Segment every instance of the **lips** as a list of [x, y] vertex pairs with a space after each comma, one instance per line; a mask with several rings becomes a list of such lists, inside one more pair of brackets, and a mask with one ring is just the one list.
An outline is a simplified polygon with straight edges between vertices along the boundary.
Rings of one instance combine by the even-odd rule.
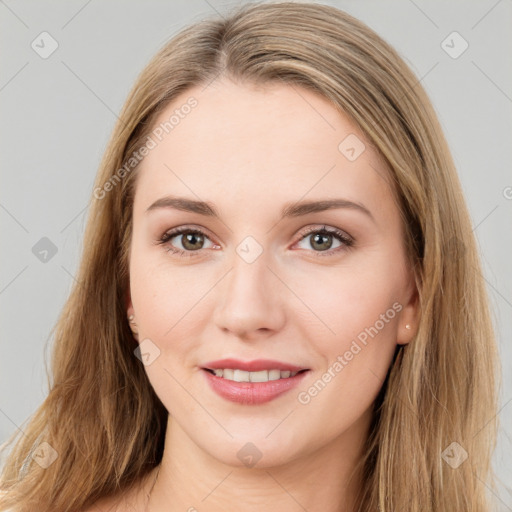
[[299, 366], [274, 360], [261, 359], [246, 362], [234, 359], [223, 359], [206, 363], [202, 370], [208, 384], [215, 393], [226, 400], [240, 404], [249, 405], [262, 404], [273, 400], [289, 391], [298, 385], [310, 369]]
[[207, 370], [203, 370], [202, 373], [210, 388], [220, 397], [228, 401], [243, 405], [256, 405], [265, 403], [275, 399], [296, 387], [305, 377], [309, 372], [306, 370], [299, 372], [293, 377], [284, 378], [263, 382], [238, 382], [230, 380], [214, 375]]
[[202, 368], [207, 370], [224, 369], [236, 369], [251, 372], [255, 372], [265, 370], [278, 370], [283, 371], [298, 372], [302, 370], [307, 370], [308, 368], [295, 365], [275, 360], [263, 359], [248, 361], [243, 361], [231, 358], [216, 360], [205, 363]]

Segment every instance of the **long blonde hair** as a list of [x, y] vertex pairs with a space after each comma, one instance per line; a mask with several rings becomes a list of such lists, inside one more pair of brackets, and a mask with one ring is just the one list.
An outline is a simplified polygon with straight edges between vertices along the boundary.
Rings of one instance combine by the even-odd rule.
[[[497, 351], [479, 259], [469, 217], [453, 161], [434, 110], [420, 83], [393, 48], [364, 24], [334, 7], [304, 3], [257, 3], [240, 6], [226, 17], [203, 20], [181, 31], [158, 52], [138, 78], [123, 107], [100, 166], [90, 207], [77, 281], [55, 327], [49, 396], [30, 419], [4, 465], [0, 486], [6, 491], [0, 510], [16, 505], [21, 510], [69, 512], [89, 506], [100, 498], [127, 488], [147, 474], [162, 458], [167, 412], [153, 391], [140, 360], [133, 355], [137, 345], [128, 327], [125, 302], [129, 280], [127, 261], [131, 235], [133, 195], [137, 169], [119, 173], [133, 153], [144, 144], [157, 116], [176, 96], [192, 86], [206, 84], [224, 74], [241, 83], [263, 84], [279, 82], [316, 91], [356, 123], [389, 167], [404, 226], [407, 250], [419, 292], [421, 322], [415, 339], [397, 353], [375, 405], [373, 427], [361, 462], [364, 478], [357, 511], [461, 512], [490, 510], [485, 487], [495, 488], [490, 458], [495, 448], [498, 371]], [[44, 469], [32, 459], [39, 449], [58, 456]], [[459, 463], [450, 465], [454, 452]]]

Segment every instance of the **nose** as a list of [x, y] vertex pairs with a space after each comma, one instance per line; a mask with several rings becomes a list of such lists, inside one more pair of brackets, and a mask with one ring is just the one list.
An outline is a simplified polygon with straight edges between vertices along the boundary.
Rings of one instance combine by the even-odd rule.
[[275, 273], [268, 265], [268, 261], [263, 254], [250, 264], [237, 255], [233, 259], [233, 265], [228, 274], [217, 287], [216, 307], [213, 319], [218, 328], [241, 338], [250, 339], [256, 339], [264, 334], [268, 335], [281, 329], [285, 322], [285, 313], [284, 302], [286, 298], [285, 288]]

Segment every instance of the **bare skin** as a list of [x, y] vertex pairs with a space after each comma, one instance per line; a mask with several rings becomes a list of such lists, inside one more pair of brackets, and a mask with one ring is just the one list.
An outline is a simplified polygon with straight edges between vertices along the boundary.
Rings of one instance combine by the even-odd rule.
[[[373, 404], [389, 368], [397, 345], [409, 343], [416, 331], [418, 314], [416, 288], [406, 261], [400, 215], [387, 179], [387, 168], [354, 124], [323, 98], [305, 89], [282, 85], [255, 88], [223, 79], [185, 92], [167, 107], [155, 124], [168, 120], [173, 111], [193, 95], [199, 104], [143, 159], [138, 177], [133, 214], [134, 225], [130, 257], [130, 292], [126, 312], [135, 316], [141, 340], [149, 339], [161, 352], [145, 369], [151, 385], [170, 413], [164, 455], [148, 504], [146, 500], [157, 473], [151, 473], [138, 490], [109, 501], [120, 510], [157, 512], [245, 510], [350, 512], [361, 484], [359, 472], [354, 472], [369, 432]], [[264, 404], [250, 405], [231, 402], [213, 392], [207, 384], [203, 363], [226, 357], [249, 360], [265, 358], [288, 362], [308, 369], [299, 387]], [[171, 195], [215, 204], [220, 219], [166, 207], [149, 209], [156, 200]], [[342, 197], [353, 205], [281, 219], [284, 204]], [[364, 151], [352, 162], [338, 146], [351, 133], [366, 145]], [[263, 252], [250, 264], [235, 250], [250, 235]], [[162, 235], [180, 226], [203, 231], [204, 237], [188, 243], [184, 233], [158, 244]], [[238, 453], [250, 443], [261, 456], [255, 466], [248, 468]], [[315, 236], [308, 228], [341, 230], [345, 238]], [[326, 386], [310, 391], [320, 379]]]

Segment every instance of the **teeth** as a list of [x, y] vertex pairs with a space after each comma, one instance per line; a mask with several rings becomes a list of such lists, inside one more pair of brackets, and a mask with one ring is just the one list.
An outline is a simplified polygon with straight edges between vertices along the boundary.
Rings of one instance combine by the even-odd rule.
[[249, 382], [249, 372], [236, 369], [234, 371], [233, 380], [237, 382]]
[[280, 379], [280, 370], [269, 370], [268, 373], [268, 380], [276, 380]]
[[277, 369], [265, 370], [253, 372], [250, 372], [237, 369], [216, 369], [212, 371], [218, 377], [237, 382], [264, 382], [286, 378], [293, 377], [299, 372], [281, 371]]
[[227, 379], [230, 380], [234, 380], [234, 370], [232, 369], [223, 369], [222, 372], [223, 372], [222, 377]]

